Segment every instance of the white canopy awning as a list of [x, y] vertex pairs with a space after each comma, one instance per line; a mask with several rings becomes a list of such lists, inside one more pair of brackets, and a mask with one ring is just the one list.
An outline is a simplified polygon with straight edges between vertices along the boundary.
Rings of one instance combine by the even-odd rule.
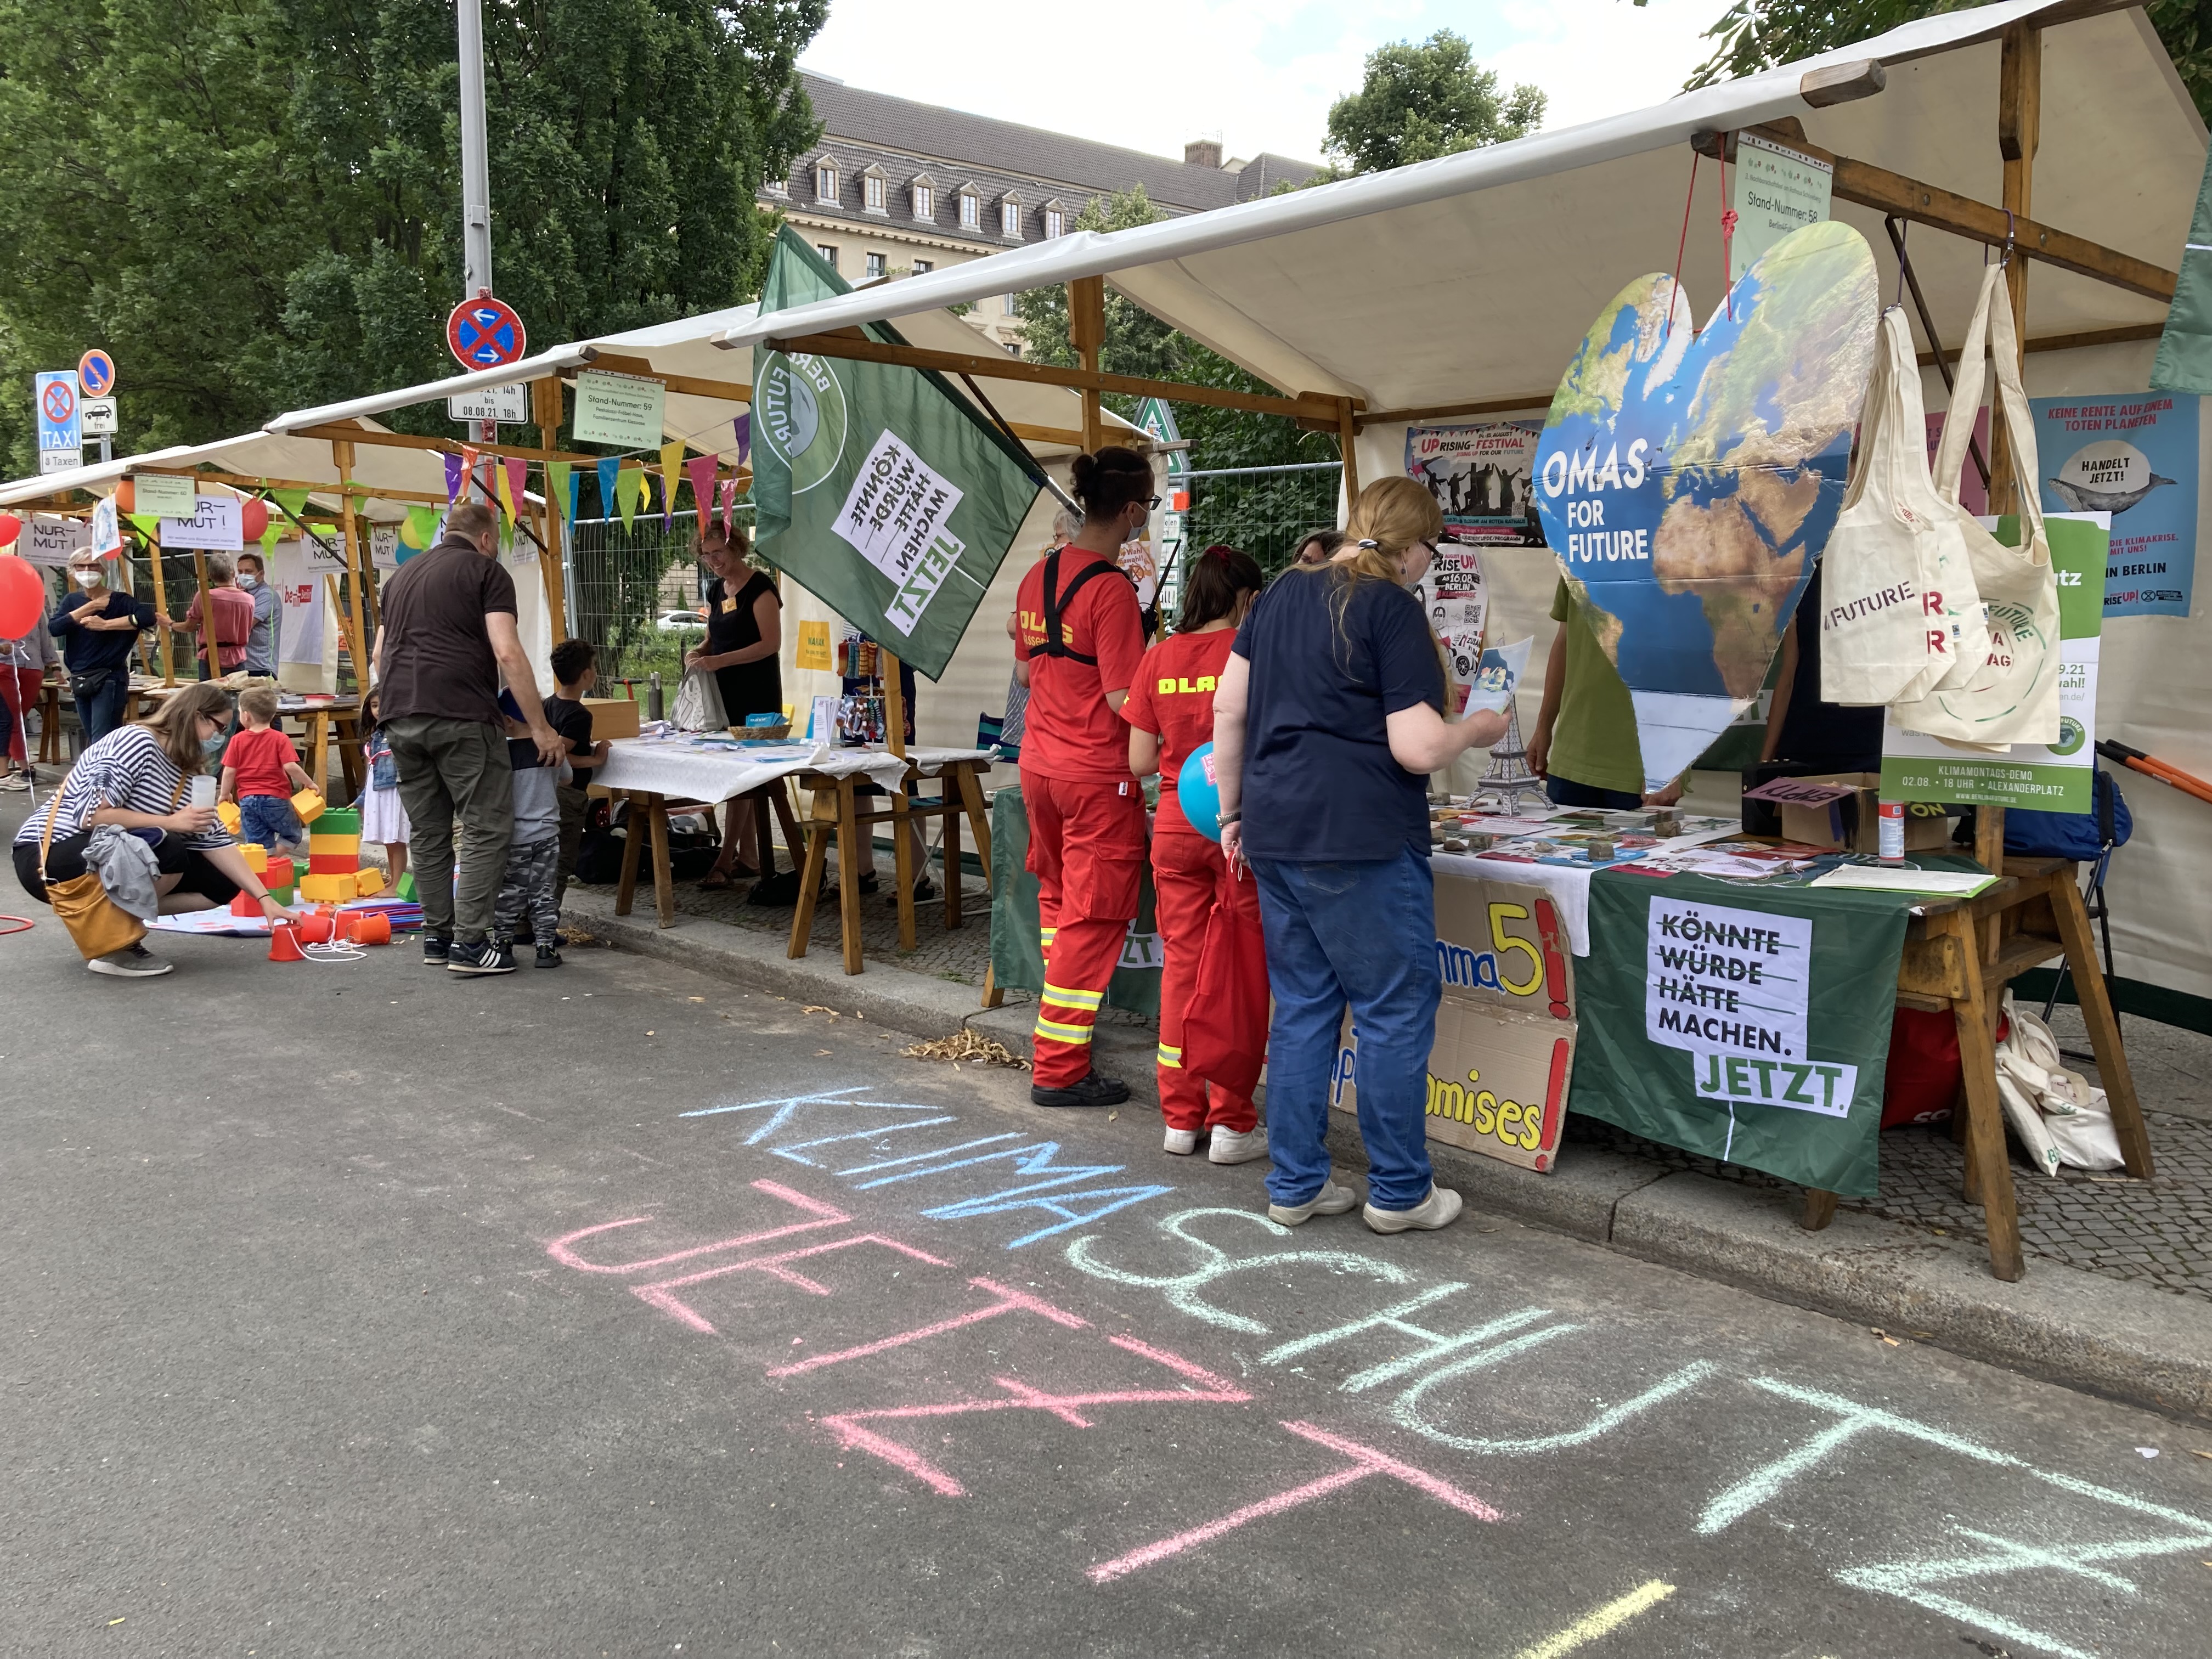
[[[1071, 235], [732, 326], [720, 343], [737, 349], [1100, 274], [1144, 307], [1285, 392], [1364, 398], [1370, 411], [1516, 398], [1541, 408], [1594, 315], [1634, 275], [1674, 268], [1692, 172], [1692, 136], [1796, 117], [1812, 143], [1990, 204], [2000, 201], [1998, 36], [2026, 19], [2044, 25], [2040, 149], [2034, 163], [2032, 210], [2039, 221], [2169, 269], [2178, 265], [2205, 152], [2206, 130], [2142, 11], [2099, 0], [2013, 0], [1920, 21], [1835, 53], [1675, 97], [1648, 109], [1391, 171], [1115, 233]], [[2028, 339], [2159, 322], [2162, 303], [2040, 264], [2028, 286]], [[1962, 332], [1984, 255], [1979, 245], [1923, 227], [1907, 243], [1940, 330]], [[1698, 161], [1682, 276], [1699, 317], [1722, 299], [1719, 167]], [[1863, 61], [1884, 67], [1887, 89], [1859, 100], [1818, 107], [1806, 97], [1807, 76]], [[1838, 202], [1835, 215], [1867, 234], [1891, 289], [1898, 269], [1878, 213]]]
[[[251, 479], [268, 479], [333, 490], [322, 505], [334, 511], [338, 474], [329, 440], [289, 436], [264, 430], [201, 445], [178, 447], [0, 484], [0, 507], [82, 490], [106, 495], [134, 471], [210, 469]], [[361, 443], [355, 447], [352, 481], [372, 490], [392, 489], [437, 502], [446, 500], [443, 460], [437, 453], [422, 449]], [[413, 501], [372, 495], [356, 498], [356, 510], [373, 519], [387, 522], [403, 517]], [[350, 422], [370, 434], [388, 430], [371, 420]]]

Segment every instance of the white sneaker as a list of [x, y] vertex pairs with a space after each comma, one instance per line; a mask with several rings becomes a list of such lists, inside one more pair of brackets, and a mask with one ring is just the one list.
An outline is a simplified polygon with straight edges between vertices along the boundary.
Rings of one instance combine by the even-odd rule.
[[1199, 1132], [1170, 1127], [1164, 1131], [1164, 1151], [1170, 1155], [1187, 1156], [1195, 1152], [1199, 1138]]
[[1378, 1234], [1393, 1234], [1410, 1230], [1436, 1231], [1449, 1225], [1461, 1213], [1463, 1201], [1458, 1193], [1432, 1185], [1420, 1204], [1406, 1210], [1379, 1209], [1370, 1202], [1364, 1207], [1363, 1218], [1370, 1229]]
[[1267, 1211], [1269, 1219], [1285, 1226], [1299, 1226], [1315, 1215], [1335, 1215], [1346, 1212], [1358, 1205], [1360, 1200], [1352, 1189], [1328, 1181], [1316, 1196], [1302, 1206], [1289, 1206], [1271, 1203]]
[[1243, 1164], [1267, 1157], [1268, 1152], [1267, 1138], [1264, 1127], [1256, 1127], [1249, 1132], [1236, 1132], [1216, 1127], [1212, 1132], [1209, 1160], [1215, 1164], [1229, 1165]]
[[121, 977], [149, 977], [166, 974], [173, 970], [173, 964], [154, 955], [141, 944], [135, 943], [123, 949], [88, 961], [86, 965], [93, 973]]

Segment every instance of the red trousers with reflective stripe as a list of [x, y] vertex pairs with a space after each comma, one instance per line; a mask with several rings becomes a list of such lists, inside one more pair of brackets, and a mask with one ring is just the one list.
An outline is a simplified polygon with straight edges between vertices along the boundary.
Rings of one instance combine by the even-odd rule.
[[1140, 878], [1146, 852], [1144, 796], [1136, 783], [1077, 782], [1040, 776], [1024, 769], [1021, 779], [1030, 830], [1027, 868], [1038, 877], [1044, 981], [1034, 1036], [1035, 1083], [1044, 1088], [1070, 1087], [1092, 1070], [1091, 1047], [1096, 1017], [1121, 956], [1129, 922], [1139, 914]]
[[[1164, 955], [1160, 994], [1158, 1079], [1163, 1112], [1169, 1128], [1194, 1131], [1217, 1127], [1243, 1133], [1257, 1126], [1255, 1102], [1205, 1085], [1182, 1067], [1182, 1027], [1197, 978], [1201, 949], [1218, 896], [1224, 856], [1217, 844], [1195, 833], [1156, 834], [1152, 848], [1157, 922]], [[1237, 913], [1256, 934], [1261, 929], [1256, 882], [1248, 873], [1233, 886]]]

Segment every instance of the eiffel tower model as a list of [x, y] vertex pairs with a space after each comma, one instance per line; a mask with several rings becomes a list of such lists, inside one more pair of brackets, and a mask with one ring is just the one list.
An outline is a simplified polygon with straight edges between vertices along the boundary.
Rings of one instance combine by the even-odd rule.
[[1518, 725], [1517, 700], [1508, 703], [1509, 724], [1505, 733], [1490, 750], [1488, 769], [1477, 780], [1478, 787], [1485, 792], [1497, 792], [1510, 797], [1516, 810], [1522, 795], [1530, 793], [1544, 797], [1543, 783], [1528, 767], [1524, 741]]

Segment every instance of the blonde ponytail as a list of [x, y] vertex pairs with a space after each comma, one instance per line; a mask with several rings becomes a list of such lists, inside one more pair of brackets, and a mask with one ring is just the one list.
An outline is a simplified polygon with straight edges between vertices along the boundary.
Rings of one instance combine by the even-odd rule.
[[[1408, 476], [1382, 478], [1363, 490], [1352, 509], [1337, 556], [1327, 568], [1343, 572], [1343, 579], [1330, 599], [1336, 635], [1348, 653], [1345, 618], [1357, 587], [1364, 580], [1378, 580], [1397, 586], [1401, 580], [1400, 558], [1417, 543], [1436, 544], [1445, 527], [1442, 510], [1429, 489]], [[1435, 643], [1444, 682], [1445, 710], [1454, 705], [1452, 666], [1439, 639]]]

